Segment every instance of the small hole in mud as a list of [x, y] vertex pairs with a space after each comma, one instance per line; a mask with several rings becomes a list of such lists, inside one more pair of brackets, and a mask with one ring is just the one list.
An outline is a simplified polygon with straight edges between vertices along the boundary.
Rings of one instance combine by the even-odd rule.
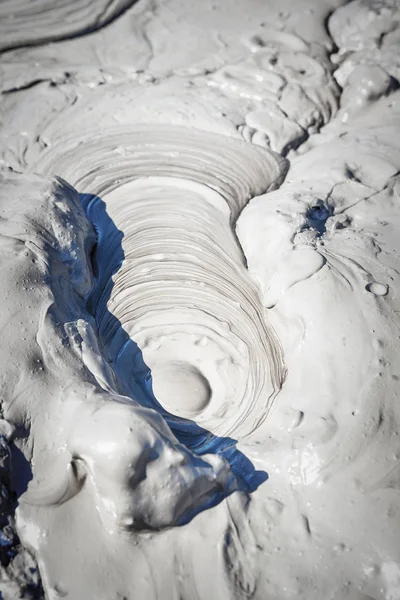
[[263, 47], [265, 47], [265, 43], [263, 39], [259, 36], [253, 36], [251, 39], [251, 43], [256, 46]]
[[322, 236], [326, 230], [326, 222], [333, 214], [333, 207], [325, 204], [322, 200], [318, 200], [316, 203], [309, 207], [306, 214], [306, 224], [305, 228], [309, 228], [313, 229], [317, 231], [318, 236]]

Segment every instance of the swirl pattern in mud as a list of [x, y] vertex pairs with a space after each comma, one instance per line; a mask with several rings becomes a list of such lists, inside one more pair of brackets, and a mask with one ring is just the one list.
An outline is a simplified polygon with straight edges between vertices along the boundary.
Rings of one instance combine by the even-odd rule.
[[[51, 600], [167, 599], [398, 600], [400, 587], [399, 422], [399, 176], [399, 10], [393, 0], [311, 0], [264, 2], [158, 0], [36, 3], [2, 2], [0, 86], [1, 104], [0, 274], [3, 287], [1, 310], [0, 487], [0, 557], [0, 595], [8, 600], [41, 590], [15, 583], [19, 560], [25, 561], [24, 581], [39, 581], [31, 566], [35, 554], [46, 595]], [[16, 548], [17, 531], [26, 551]]]
[[[101, 340], [115, 371], [121, 392], [134, 397], [150, 382], [147, 404], [155, 406], [159, 402], [169, 413], [188, 418], [195, 417], [197, 422], [217, 435], [239, 437], [252, 431], [260, 421], [266, 418], [274, 396], [282, 384], [284, 371], [280, 346], [272, 328], [265, 323], [264, 310], [255, 283], [248, 277], [240, 247], [233, 232], [236, 218], [251, 196], [277, 185], [284, 175], [286, 163], [278, 157], [232, 140], [221, 140], [209, 134], [188, 132], [183, 128], [147, 128], [125, 135], [124, 156], [114, 164], [107, 164], [104, 160], [117, 137], [97, 140], [101, 153], [85, 144], [81, 145], [84, 167], [92, 176], [73, 174], [80, 189], [94, 189], [101, 198], [86, 199], [88, 216], [94, 224], [99, 236], [96, 258], [97, 281], [91, 300]], [[70, 166], [75, 169], [76, 155]], [[62, 158], [68, 164], [68, 153]], [[107, 211], [101, 210], [102, 201]]]

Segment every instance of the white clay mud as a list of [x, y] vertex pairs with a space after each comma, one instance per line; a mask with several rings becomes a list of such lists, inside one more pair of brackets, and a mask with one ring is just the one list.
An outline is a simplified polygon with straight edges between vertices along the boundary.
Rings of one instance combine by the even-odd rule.
[[2, 288], [0, 319], [0, 599], [137, 600], [400, 600], [400, 409], [399, 400], [400, 278], [400, 6], [394, 0], [309, 0], [269, 2], [85, 1], [57, 2], [4, 1], [0, 8], [0, 122], [0, 279]]

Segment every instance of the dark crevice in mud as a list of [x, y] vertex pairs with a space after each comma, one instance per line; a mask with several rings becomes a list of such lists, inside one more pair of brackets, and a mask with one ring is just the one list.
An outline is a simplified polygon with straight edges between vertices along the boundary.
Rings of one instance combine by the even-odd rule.
[[88, 252], [88, 256], [89, 262], [92, 272], [94, 279], [97, 280], [98, 276], [98, 263], [96, 258], [97, 254], [99, 235], [98, 229], [93, 222], [92, 225], [95, 235], [95, 241]]
[[42, 83], [49, 81], [51, 79], [42, 78], [38, 78], [40, 79], [35, 79], [28, 82], [19, 86], [15, 86], [7, 89], [2, 90], [2, 94], [6, 95], [22, 91], [28, 90]]
[[[0, 599], [3, 599], [2, 592], [7, 593], [7, 577], [12, 584], [12, 590], [15, 594], [15, 584], [19, 589], [19, 596], [14, 596], [16, 600], [19, 598], [23, 598], [27, 600], [44, 600], [45, 597], [40, 575], [39, 569], [33, 556], [21, 543], [16, 532], [15, 523], [13, 515], [6, 517], [0, 517], [0, 568], [4, 572], [2, 584], [3, 590], [0, 589]], [[9, 598], [9, 595], [5, 595], [4, 598]]]
[[[325, 31], [330, 38], [331, 46], [328, 52], [328, 57], [338, 52], [339, 49], [333, 39], [330, 33], [329, 26], [329, 22], [332, 16], [341, 5], [339, 5], [328, 12], [323, 20], [322, 24]], [[336, 70], [336, 65], [331, 62], [332, 70]], [[347, 0], [346, 2], [342, 2], [342, 5], [349, 3], [352, 0]]]
[[[138, 0], [130, 0], [116, 12], [112, 14], [100, 25], [96, 24], [79, 29], [72, 33], [61, 33], [57, 35], [50, 35], [34, 40], [23, 42], [16, 42], [3, 47], [0, 51], [0, 56], [6, 54], [7, 52], [45, 45], [58, 42], [72, 40], [83, 37], [104, 29], [118, 19], [137, 3]], [[107, 10], [109, 3], [108, 4], [103, 12], [103, 13]], [[97, 20], [101, 18], [100, 14]]]
[[18, 497], [26, 489], [27, 481], [31, 476], [30, 467], [22, 453], [14, 444], [3, 435], [0, 435], [0, 568], [2, 589], [0, 589], [0, 599], [3, 599], [2, 591], [7, 599], [11, 597], [7, 592], [7, 586], [14, 594], [16, 585], [19, 590], [19, 597], [29, 600], [44, 600], [44, 594], [38, 566], [31, 552], [21, 544], [16, 530], [15, 513], [18, 503]]
[[390, 81], [390, 85], [388, 91], [385, 95], [388, 95], [395, 91], [397, 91], [400, 87], [400, 85], [399, 80], [392, 75], [388, 74], [389, 76]]

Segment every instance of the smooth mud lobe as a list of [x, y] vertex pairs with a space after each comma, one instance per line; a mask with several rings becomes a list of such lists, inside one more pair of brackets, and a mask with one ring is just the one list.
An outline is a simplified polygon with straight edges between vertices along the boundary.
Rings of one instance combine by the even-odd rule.
[[325, 0], [220, 2], [57, 2], [19, 0], [1, 5], [0, 261], [2, 287], [0, 362], [0, 597], [11, 600], [23, 597], [80, 600], [124, 599], [239, 600], [399, 600], [400, 583], [399, 355], [400, 187], [399, 6], [390, 0]]

